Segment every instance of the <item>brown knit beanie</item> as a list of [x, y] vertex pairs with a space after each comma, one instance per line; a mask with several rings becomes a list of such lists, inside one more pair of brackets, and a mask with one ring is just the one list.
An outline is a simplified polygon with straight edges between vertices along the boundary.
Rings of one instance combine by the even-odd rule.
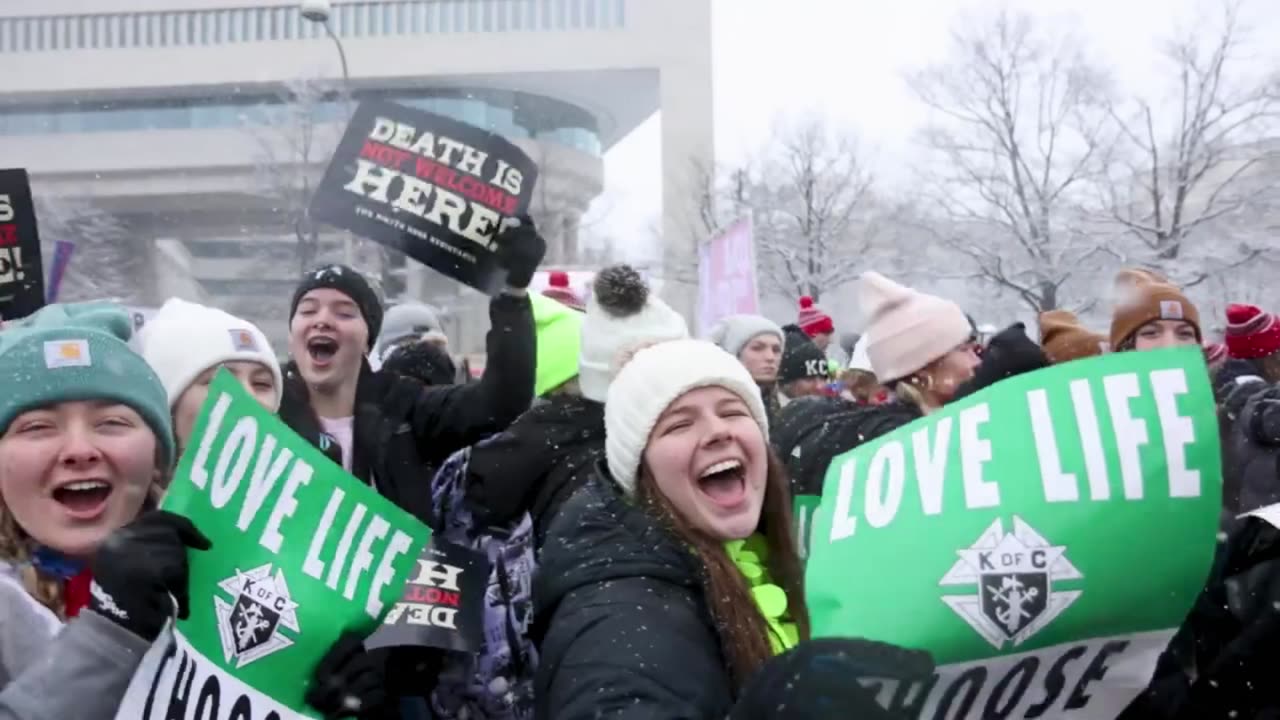
[[1074, 314], [1066, 310], [1053, 310], [1039, 314], [1039, 321], [1042, 348], [1052, 364], [1058, 364], [1078, 359], [1097, 356], [1107, 351], [1107, 339], [1104, 335], [1090, 331], [1082, 325]]
[[1193, 326], [1198, 340], [1202, 340], [1198, 310], [1175, 285], [1163, 276], [1147, 269], [1131, 268], [1119, 271], [1115, 281], [1116, 303], [1110, 330], [1110, 345], [1112, 350], [1117, 350], [1135, 335], [1142, 326], [1150, 322], [1160, 320], [1179, 320], [1188, 322]]

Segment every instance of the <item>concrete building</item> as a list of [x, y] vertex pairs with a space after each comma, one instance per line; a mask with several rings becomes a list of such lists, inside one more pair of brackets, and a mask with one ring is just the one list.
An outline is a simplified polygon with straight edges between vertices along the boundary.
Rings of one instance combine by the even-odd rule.
[[[322, 229], [314, 236], [302, 211], [350, 107], [348, 98], [391, 98], [502, 133], [520, 144], [543, 167], [534, 212], [551, 244], [549, 263], [577, 264], [577, 222], [603, 187], [602, 154], [655, 112], [661, 111], [666, 242], [686, 243], [693, 168], [711, 166], [712, 141], [710, 0], [372, 0], [334, 3], [329, 23], [346, 53], [343, 59], [320, 25], [302, 18], [295, 0], [45, 0], [0, 5], [0, 154], [4, 165], [29, 168], [37, 197], [83, 199], [124, 226], [132, 253], [163, 254], [146, 266], [159, 275], [190, 271], [190, 280], [139, 278], [131, 302], [157, 304], [172, 287], [255, 320], [277, 341], [285, 337], [288, 297], [304, 259], [348, 257], [344, 234]], [[442, 305], [483, 306], [482, 299], [394, 254], [356, 242], [359, 265], [383, 277], [389, 297], [420, 297]], [[456, 319], [461, 343], [474, 347], [483, 330], [464, 313]], [[691, 294], [671, 298], [688, 310]]]

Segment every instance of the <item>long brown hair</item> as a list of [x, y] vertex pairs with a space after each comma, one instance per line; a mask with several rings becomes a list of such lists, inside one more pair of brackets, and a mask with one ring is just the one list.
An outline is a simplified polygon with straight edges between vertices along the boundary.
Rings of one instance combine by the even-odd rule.
[[[749, 586], [720, 541], [689, 525], [675, 507], [659, 490], [647, 467], [641, 466], [637, 485], [637, 497], [641, 504], [682, 541], [692, 548], [703, 569], [703, 589], [735, 687], [740, 688], [763, 662], [773, 655], [767, 622], [759, 611]], [[768, 549], [767, 567], [771, 578], [787, 594], [789, 618], [796, 624], [801, 640], [808, 639], [810, 634], [809, 618], [803, 592], [803, 572], [793, 533], [791, 485], [785, 467], [768, 447], [766, 485], [758, 531], [765, 537]]]

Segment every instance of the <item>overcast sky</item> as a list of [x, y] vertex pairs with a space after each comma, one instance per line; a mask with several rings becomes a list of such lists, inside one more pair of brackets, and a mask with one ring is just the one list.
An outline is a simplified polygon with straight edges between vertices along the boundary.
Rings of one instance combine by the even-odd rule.
[[[874, 156], [878, 174], [890, 181], [915, 152], [913, 135], [926, 116], [902, 80], [904, 71], [941, 59], [946, 53], [949, 27], [959, 13], [987, 11], [1000, 6], [986, 0], [892, 0], [888, 3], [850, 0], [713, 0], [717, 160], [730, 163], [762, 145], [777, 117], [818, 113], [834, 124], [855, 131]], [[1073, 29], [1088, 41], [1095, 57], [1112, 68], [1122, 86], [1153, 88], [1159, 77], [1158, 42], [1201, 16], [1218, 17], [1219, 0], [1011, 0], [1004, 5]], [[616, 146], [606, 157], [606, 192], [595, 204], [604, 216], [596, 228], [631, 245], [647, 245], [644, 239], [660, 213], [659, 120], [654, 118]], [[1274, 53], [1280, 33], [1280, 0], [1245, 0], [1246, 26], [1257, 40], [1271, 38], [1269, 53]], [[646, 253], [646, 249], [630, 247], [627, 254]]]

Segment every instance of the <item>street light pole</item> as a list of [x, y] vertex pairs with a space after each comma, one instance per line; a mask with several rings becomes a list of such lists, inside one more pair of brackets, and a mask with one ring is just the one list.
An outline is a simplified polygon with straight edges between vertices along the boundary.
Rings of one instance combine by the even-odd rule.
[[[352, 100], [351, 85], [348, 63], [344, 47], [340, 39], [333, 30], [329, 21], [332, 13], [332, 7], [329, 0], [303, 0], [300, 4], [299, 9], [303, 18], [309, 21], [321, 24], [329, 38], [333, 41], [338, 53], [341, 66], [343, 85], [343, 91], [348, 119], [353, 115], [351, 104]], [[354, 266], [355, 260], [355, 248], [353, 238], [350, 233], [345, 233], [344, 238], [344, 263], [349, 266]]]

